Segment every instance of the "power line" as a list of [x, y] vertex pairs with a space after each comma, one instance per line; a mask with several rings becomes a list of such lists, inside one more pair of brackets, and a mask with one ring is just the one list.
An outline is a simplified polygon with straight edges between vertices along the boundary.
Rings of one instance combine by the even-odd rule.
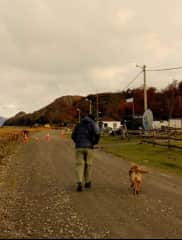
[[146, 65], [141, 66], [137, 65], [135, 66], [138, 67], [142, 68], [142, 69], [144, 76], [144, 110], [148, 109], [147, 108], [147, 95], [146, 80], [146, 71], [156, 71], [154, 72], [159, 71], [166, 71], [178, 69], [182, 69], [182, 67], [172, 67], [157, 69], [146, 69]]
[[124, 87], [123, 90], [127, 89], [129, 86], [130, 85], [138, 78], [143, 71], [142, 69], [131, 81], [127, 84], [128, 85]]
[[155, 69], [146, 69], [146, 71], [165, 71], [178, 69], [182, 69], [182, 67], [175, 67], [173, 68], [169, 68]]

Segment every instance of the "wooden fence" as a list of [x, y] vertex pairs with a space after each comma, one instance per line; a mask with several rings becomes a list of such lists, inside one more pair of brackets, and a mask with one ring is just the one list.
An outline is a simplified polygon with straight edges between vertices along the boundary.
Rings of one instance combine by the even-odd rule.
[[170, 148], [182, 149], [182, 131], [180, 128], [179, 130], [173, 129], [169, 129], [161, 131], [157, 130], [152, 130], [145, 132], [141, 130], [134, 131], [130, 131], [128, 132], [129, 136], [132, 136], [139, 137], [141, 141], [141, 143], [144, 143], [153, 144], [153, 146], [159, 145], [160, 146], [164, 146]]

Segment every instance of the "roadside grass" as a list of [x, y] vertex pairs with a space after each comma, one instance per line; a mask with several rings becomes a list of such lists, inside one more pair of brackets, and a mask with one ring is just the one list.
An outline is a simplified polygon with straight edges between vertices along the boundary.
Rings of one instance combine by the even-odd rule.
[[131, 138], [128, 140], [123, 140], [118, 137], [104, 136], [102, 136], [100, 141], [99, 146], [102, 146], [104, 151], [108, 152], [127, 160], [133, 163], [137, 163], [137, 164], [155, 168], [159, 169], [164, 172], [180, 176], [182, 176], [182, 150], [178, 149], [168, 149], [167, 147], [157, 146], [158, 145], [153, 146], [152, 144], [141, 143], [139, 139], [135, 138]]
[[20, 132], [21, 130], [21, 128], [19, 127], [0, 127], [0, 136], [5, 136], [5, 135], [17, 132]]
[[0, 136], [5, 136], [12, 133], [16, 133], [21, 132], [21, 131], [26, 129], [27, 130], [31, 132], [43, 131], [47, 131], [50, 129], [42, 127], [37, 127], [33, 128], [24, 126], [6, 126], [4, 127], [0, 127]]
[[[2, 159], [9, 154], [10, 154], [18, 142], [19, 144], [23, 139], [22, 131], [24, 130], [28, 130], [31, 134], [36, 132], [45, 131], [49, 131], [50, 129], [42, 127], [37, 127], [33, 128], [24, 126], [3, 126], [5, 127], [0, 127], [0, 166], [2, 163]], [[13, 138], [11, 137], [16, 135], [20, 136], [18, 137], [20, 138]]]

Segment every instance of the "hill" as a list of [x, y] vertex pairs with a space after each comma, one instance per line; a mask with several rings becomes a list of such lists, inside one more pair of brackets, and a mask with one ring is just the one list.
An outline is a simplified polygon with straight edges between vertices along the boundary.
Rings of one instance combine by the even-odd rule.
[[19, 112], [14, 116], [8, 119], [3, 125], [28, 125], [28, 126], [36, 124], [46, 124], [46, 123], [62, 125], [66, 123], [73, 123], [78, 121], [78, 109], [80, 109], [80, 113], [81, 117], [89, 113], [89, 101], [85, 101], [87, 99], [91, 100], [92, 104], [92, 110], [94, 115], [96, 116], [98, 111], [100, 116], [104, 113], [105, 118], [114, 119], [119, 120], [120, 118], [117, 112], [117, 107], [121, 99], [121, 93], [101, 93], [97, 95], [88, 95], [87, 97], [79, 96], [64, 96], [57, 99], [50, 104], [32, 113]]
[[48, 105], [32, 113], [19, 112], [19, 113], [5, 121], [4, 125], [32, 125], [37, 124], [54, 123], [58, 123], [60, 124], [64, 122], [64, 121], [68, 122], [72, 122], [75, 117], [76, 112], [75, 107], [77, 104], [83, 97], [79, 96], [64, 96], [55, 100], [55, 101]]
[[[31, 113], [20, 112], [13, 117], [5, 121], [4, 125], [25, 125], [44, 124], [48, 123], [61, 125], [74, 123], [78, 121], [78, 115], [80, 111], [81, 117], [89, 113], [90, 106], [90, 102], [92, 106], [92, 113], [96, 116], [100, 117], [103, 119], [117, 120], [122, 121], [122, 120], [131, 118], [133, 114], [137, 116], [143, 115], [144, 109], [144, 103], [143, 88], [137, 88], [135, 89], [129, 89], [123, 92], [91, 94], [86, 97], [80, 96], [64, 96], [56, 99], [55, 101], [39, 110]], [[171, 84], [163, 90], [159, 91], [152, 87], [148, 88], [147, 92], [148, 104], [148, 108], [152, 110], [155, 120], [166, 120], [170, 118], [182, 118], [182, 81], [177, 84], [175, 82]], [[132, 102], [128, 102], [125, 100], [129, 98], [134, 100]]]

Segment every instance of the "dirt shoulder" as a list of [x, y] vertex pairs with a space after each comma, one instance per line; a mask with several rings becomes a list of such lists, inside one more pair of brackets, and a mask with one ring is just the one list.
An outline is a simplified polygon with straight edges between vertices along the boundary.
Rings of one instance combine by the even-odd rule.
[[182, 179], [177, 177], [166, 175], [150, 169], [149, 174], [145, 175], [142, 187], [142, 193], [138, 196], [133, 196], [129, 188], [128, 173], [130, 163], [112, 155], [98, 150], [94, 150], [93, 183], [93, 187], [90, 191], [85, 189], [80, 193], [76, 193], [74, 150], [72, 142], [67, 139], [62, 139], [57, 131], [52, 131], [50, 141], [45, 141], [44, 133], [37, 133], [38, 142], [33, 139], [27, 144], [21, 144], [17, 149], [16, 153], [10, 157], [7, 171], [1, 184], [0, 209], [0, 238], [108, 238], [182, 238]]

